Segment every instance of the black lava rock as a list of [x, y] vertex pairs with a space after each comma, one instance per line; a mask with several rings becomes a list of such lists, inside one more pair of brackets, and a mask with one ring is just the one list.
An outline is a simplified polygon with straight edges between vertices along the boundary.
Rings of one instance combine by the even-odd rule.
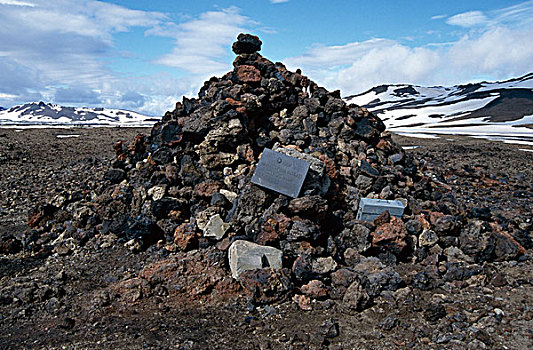
[[114, 184], [119, 183], [126, 177], [126, 173], [121, 169], [114, 168], [109, 170], [104, 174], [104, 180], [107, 180]]
[[425, 318], [427, 321], [434, 322], [446, 316], [446, 310], [442, 304], [438, 303], [431, 303], [427, 308], [424, 313]]
[[237, 41], [233, 43], [232, 48], [233, 52], [237, 54], [251, 54], [260, 51], [262, 43], [260, 39], [256, 36], [250, 34], [246, 34], [240, 33], [237, 38]]

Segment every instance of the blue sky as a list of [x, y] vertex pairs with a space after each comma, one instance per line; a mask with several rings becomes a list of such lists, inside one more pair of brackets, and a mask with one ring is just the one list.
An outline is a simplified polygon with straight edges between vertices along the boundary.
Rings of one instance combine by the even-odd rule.
[[234, 57], [230, 48], [238, 33], [249, 32], [259, 35], [263, 42], [262, 55], [274, 61], [282, 61], [291, 69], [301, 68], [304, 74], [329, 89], [341, 89], [343, 96], [362, 92], [376, 85], [387, 83], [407, 83], [425, 85], [448, 85], [483, 80], [499, 80], [519, 76], [533, 71], [533, 1], [462, 0], [432, 1], [413, 0], [369, 1], [250, 0], [246, 1], [153, 1], [0, 0], [0, 106], [7, 107], [17, 104], [39, 100], [67, 105], [102, 106], [129, 109], [152, 115], [161, 115], [185, 95], [194, 96], [205, 79], [229, 71]]

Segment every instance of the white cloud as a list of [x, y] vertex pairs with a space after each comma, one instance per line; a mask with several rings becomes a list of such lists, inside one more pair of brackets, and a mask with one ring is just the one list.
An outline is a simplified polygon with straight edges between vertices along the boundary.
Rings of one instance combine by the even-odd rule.
[[[485, 13], [478, 11], [465, 12], [448, 18], [446, 23], [463, 27], [465, 32], [457, 40], [430, 44], [422, 46], [408, 46], [395, 40], [385, 39], [375, 39], [336, 46], [314, 45], [303, 55], [285, 59], [291, 69], [300, 68], [312, 79], [330, 89], [340, 89], [345, 96], [362, 92], [376, 85], [391, 83], [406, 83], [424, 85], [450, 85], [474, 81], [480, 76], [502, 79], [520, 76], [533, 70], [533, 1], [528, 1], [517, 5]], [[441, 19], [446, 17], [438, 14], [431, 19]]]
[[270, 0], [271, 3], [275, 4], [288, 2], [290, 0]]
[[448, 19], [446, 23], [453, 25], [464, 27], [472, 27], [477, 25], [486, 24], [488, 20], [486, 16], [480, 11], [468, 11], [470, 12], [461, 13], [453, 16]]
[[[240, 13], [236, 7], [205, 12], [194, 18], [184, 18], [182, 23], [173, 23], [164, 13], [140, 11], [100, 1], [52, 0], [35, 0], [32, 4], [16, 0], [0, 0], [1, 9], [0, 14], [0, 75], [2, 79], [0, 86], [0, 105], [10, 105], [27, 102], [35, 99], [76, 104], [100, 104], [108, 107], [127, 108], [154, 115], [161, 115], [166, 109], [172, 109], [176, 101], [184, 95], [192, 96], [209, 75], [224, 73], [230, 69], [233, 56], [229, 48], [239, 32], [256, 23]], [[115, 49], [115, 35], [119, 32], [132, 31], [134, 27], [143, 29], [146, 36], [160, 36], [175, 39], [175, 48], [168, 54], [159, 58], [158, 63], [179, 68], [187, 74], [178, 78], [168, 74], [154, 74], [146, 76], [132, 76], [115, 72], [106, 64], [121, 53]]]
[[193, 76], [187, 76], [178, 78], [166, 73], [161, 73], [148, 76], [123, 78], [109, 81], [102, 87], [101, 96], [103, 96], [102, 103], [103, 106], [131, 109], [141, 113], [158, 116], [162, 115], [165, 111], [173, 109], [176, 102], [182, 99], [182, 95], [191, 97], [195, 95], [202, 81]]
[[11, 94], [1, 93], [0, 91], [0, 101], [3, 100], [9, 100], [13, 99], [17, 97], [17, 95]]
[[114, 33], [136, 26], [152, 26], [165, 17], [159, 13], [130, 10], [119, 6], [96, 1], [80, 2], [73, 0], [42, 1], [36, 1], [35, 7], [7, 7], [0, 12], [0, 40], [4, 54], [20, 65], [35, 68], [49, 85], [75, 83], [93, 85], [112, 74], [105, 67], [105, 63], [102, 59], [109, 54], [113, 44], [112, 37]]
[[101, 103], [100, 97], [98, 93], [90, 88], [76, 87], [70, 87], [66, 88], [60, 87], [55, 89], [55, 96], [54, 100], [59, 103], [73, 104], [81, 104], [96, 105]]
[[484, 13], [480, 11], [471, 11], [455, 15], [447, 19], [446, 23], [467, 28], [483, 25], [488, 26], [499, 26], [503, 25], [508, 26], [522, 26], [530, 24], [533, 24], [533, 1], [528, 1], [508, 7], [491, 11], [487, 13]]
[[447, 17], [447, 15], [434, 15], [436, 16], [432, 16], [431, 19], [434, 20], [442, 19]]
[[6, 5], [17, 6], [30, 7], [34, 7], [35, 5], [31, 3], [15, 0], [0, 0], [0, 5]]
[[525, 73], [533, 70], [533, 26], [521, 29], [511, 29], [504, 27], [492, 27], [487, 31], [478, 37], [473, 37], [465, 36], [452, 46], [448, 53], [450, 63], [454, 66], [456, 70], [462, 72], [466, 71], [472, 74], [485, 74], [489, 73], [503, 75], [516, 75]]
[[349, 64], [353, 62], [354, 57], [359, 57], [367, 52], [375, 49], [387, 47], [395, 43], [393, 40], [381, 39], [371, 39], [371, 40], [360, 42], [349, 43], [345, 45], [331, 46], [316, 45], [310, 49], [303, 55], [287, 59], [285, 63], [294, 65], [298, 64], [305, 66], [321, 67], [326, 66], [333, 67], [341, 65]]
[[[141, 79], [128, 78], [111, 70], [107, 65], [107, 60], [115, 55], [114, 46], [114, 33], [129, 31], [134, 27], [153, 28], [169, 19], [162, 13], [133, 10], [120, 6], [98, 1], [56, 0], [36, 0], [33, 4], [12, 0], [0, 0], [0, 5], [15, 5], [13, 6], [1, 6], [0, 17], [0, 41], [2, 45], [0, 56], [0, 75], [2, 79], [0, 86], [0, 104], [5, 106], [40, 99], [52, 102], [60, 102], [85, 105], [100, 104], [111, 107], [133, 107], [145, 113], [160, 115], [164, 108], [171, 108], [173, 104], [164, 100], [170, 96], [177, 100], [176, 94], [190, 93], [190, 82], [183, 83], [173, 80], [148, 77]], [[120, 92], [134, 86], [140, 96], [126, 95]], [[162, 86], [163, 82], [173, 84], [175, 90], [169, 91]], [[139, 104], [144, 100], [145, 104]]]
[[249, 18], [240, 14], [238, 8], [233, 7], [226, 9], [202, 13], [199, 17], [180, 24], [152, 30], [147, 34], [168, 36], [176, 39], [175, 46], [171, 53], [167, 54], [155, 61], [156, 63], [172, 67], [176, 67], [188, 72], [204, 76], [223, 73], [231, 68], [230, 52], [228, 48], [239, 33], [245, 31], [245, 27], [253, 23]]
[[496, 22], [500, 24], [512, 25], [515, 24], [524, 25], [533, 23], [533, 1], [526, 1], [526, 2], [505, 8], [499, 10], [493, 11], [492, 15], [494, 16]]
[[313, 48], [306, 55], [285, 60], [290, 68], [294, 69], [298, 67], [302, 67], [304, 74], [331, 89], [341, 89], [343, 95], [354, 94], [383, 83], [398, 83], [412, 81], [421, 81], [432, 71], [436, 69], [442, 62], [438, 51], [425, 48], [410, 48], [392, 40], [375, 39], [362, 42], [352, 43], [342, 46]]
[[7, 94], [24, 94], [27, 89], [41, 89], [45, 87], [45, 84], [42, 79], [39, 71], [29, 66], [25, 66], [20, 64], [8, 57], [0, 56], [0, 70], [2, 82], [0, 85], [0, 92], [3, 92]]
[[521, 27], [490, 26], [483, 31], [471, 33], [454, 42], [448, 42], [443, 45], [429, 45], [421, 47], [410, 47], [393, 40], [379, 39], [350, 43], [340, 46], [316, 46], [308, 50], [304, 55], [284, 60], [291, 69], [302, 68], [304, 74], [330, 89], [341, 89], [344, 96], [359, 93], [379, 84], [396, 83], [407, 83], [425, 85], [443, 85], [463, 83], [474, 80], [479, 76], [489, 76], [495, 79], [504, 79], [521, 75], [533, 71], [533, 25]]

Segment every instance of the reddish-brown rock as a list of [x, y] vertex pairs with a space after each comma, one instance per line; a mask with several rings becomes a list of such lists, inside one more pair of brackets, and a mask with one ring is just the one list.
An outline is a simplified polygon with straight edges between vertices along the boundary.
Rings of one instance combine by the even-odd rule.
[[422, 227], [422, 229], [431, 229], [431, 226], [429, 221], [427, 220], [425, 215], [424, 214], [420, 214], [415, 217], [415, 220], [419, 221]]
[[259, 83], [261, 80], [261, 75], [259, 70], [253, 66], [249, 65], [242, 65], [235, 68], [235, 72], [237, 77], [241, 82], [246, 83]]
[[294, 295], [293, 300], [295, 302], [296, 302], [299, 308], [304, 311], [312, 311], [311, 301], [309, 297], [304, 295]]
[[147, 281], [153, 287], [160, 285], [165, 287], [168, 292], [169, 296], [204, 302], [217, 304], [235, 299], [239, 297], [242, 291], [238, 283], [232, 278], [224, 267], [225, 263], [225, 253], [213, 247], [203, 251], [192, 251], [185, 253], [180, 253], [172, 256], [164, 260], [153, 263], [147, 266], [140, 272], [139, 277]]
[[390, 151], [391, 149], [391, 143], [384, 139], [381, 139], [376, 146], [379, 149], [386, 151]]
[[353, 271], [346, 268], [341, 268], [331, 274], [331, 283], [332, 287], [331, 296], [334, 299], [342, 299], [348, 287], [355, 281], [357, 274]]
[[380, 226], [389, 223], [391, 218], [389, 211], [384, 211], [384, 212], [374, 219], [373, 222], [374, 225], [379, 227]]
[[255, 158], [254, 155], [254, 153], [252, 147], [248, 144], [244, 144], [246, 145], [241, 145], [237, 146], [237, 154], [245, 160], [251, 162], [253, 162]]
[[183, 223], [176, 228], [174, 232], [174, 243], [182, 250], [188, 250], [192, 248], [197, 245], [198, 241], [199, 234], [196, 225], [193, 223]]
[[494, 243], [494, 250], [495, 260], [502, 261], [514, 259], [526, 253], [525, 248], [519, 243], [507, 232], [502, 229], [501, 226], [496, 223], [491, 223], [490, 225], [493, 231]]
[[334, 161], [326, 155], [324, 154], [319, 157], [319, 158], [324, 164], [325, 165], [326, 173], [331, 179], [336, 179], [338, 175]]
[[238, 276], [241, 284], [245, 290], [246, 294], [256, 303], [261, 304], [267, 304], [278, 301], [286, 300], [293, 287], [290, 278], [290, 271], [286, 269], [275, 270], [272, 268], [265, 268], [261, 269], [244, 271]]
[[261, 229], [256, 239], [256, 243], [263, 245], [267, 245], [279, 241], [280, 237], [286, 236], [288, 232], [288, 228], [290, 224], [290, 220], [284, 214], [278, 214], [274, 216], [269, 218], [262, 224]]
[[122, 301], [127, 303], [131, 303], [136, 302], [140, 300], [145, 297], [150, 296], [151, 292], [149, 284], [146, 280], [142, 278], [137, 277], [122, 281], [116, 284], [113, 288], [114, 292], [120, 296]]
[[372, 245], [375, 247], [384, 247], [390, 249], [393, 253], [398, 253], [402, 252], [407, 245], [405, 239], [407, 235], [407, 230], [404, 223], [401, 219], [395, 217], [391, 217], [390, 222], [382, 225], [378, 227], [375, 231], [371, 233], [372, 237]]
[[42, 206], [37, 210], [30, 214], [27, 222], [29, 227], [31, 228], [35, 228], [41, 226], [45, 221], [50, 219], [54, 216], [54, 212], [58, 209], [53, 206], [47, 204]]
[[303, 285], [301, 288], [301, 292], [306, 295], [312, 298], [319, 299], [317, 298], [322, 298], [328, 296], [328, 290], [327, 288], [322, 281], [318, 280], [312, 280], [307, 284]]
[[195, 189], [195, 193], [200, 196], [208, 197], [212, 196], [215, 192], [218, 192], [221, 187], [221, 184], [217, 182], [211, 181], [207, 181], [201, 183], [197, 185]]
[[444, 216], [444, 214], [440, 212], [436, 212], [432, 211], [431, 213], [430, 211], [430, 223], [434, 226], [436, 224], [437, 220]]

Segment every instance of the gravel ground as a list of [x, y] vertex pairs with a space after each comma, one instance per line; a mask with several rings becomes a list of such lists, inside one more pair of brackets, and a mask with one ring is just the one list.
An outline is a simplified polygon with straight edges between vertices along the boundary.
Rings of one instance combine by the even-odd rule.
[[[251, 307], [242, 297], [221, 303], [203, 296], [189, 297], [168, 293], [164, 286], [181, 284], [180, 276], [170, 284], [151, 285], [149, 295], [141, 284], [130, 287], [130, 298], [117, 298], [115, 291], [136, 280], [140, 273], [171, 259], [175, 262], [194, 258], [186, 255], [162, 256], [154, 249], [134, 254], [111, 238], [97, 236], [78, 249], [65, 254], [55, 253], [47, 257], [23, 254], [0, 256], [0, 348], [73, 349], [212, 349], [304, 349], [308, 348], [351, 349], [417, 348], [424, 349], [524, 349], [533, 347], [533, 270], [530, 250], [518, 261], [472, 264], [463, 278], [447, 281], [434, 289], [414, 288], [411, 283], [394, 292], [380, 296], [372, 307], [360, 313], [348, 312], [335, 303], [319, 301], [312, 305], [314, 311], [302, 311], [291, 301], [264, 307]], [[9, 235], [22, 236], [29, 211], [37, 204], [64, 192], [97, 189], [114, 154], [112, 145], [119, 140], [130, 140], [139, 132], [149, 133], [150, 129], [54, 129], [0, 130], [0, 237]], [[396, 141], [405, 146], [419, 146], [409, 151], [426, 162], [426, 170], [452, 187], [458, 199], [470, 206], [489, 206], [495, 214], [518, 219], [531, 241], [531, 222], [533, 215], [533, 153], [521, 150], [527, 147], [461, 137], [422, 139], [396, 137]], [[404, 281], [414, 280], [414, 272], [426, 268], [420, 263], [401, 263], [397, 269]], [[193, 277], [203, 273], [192, 271]]]

